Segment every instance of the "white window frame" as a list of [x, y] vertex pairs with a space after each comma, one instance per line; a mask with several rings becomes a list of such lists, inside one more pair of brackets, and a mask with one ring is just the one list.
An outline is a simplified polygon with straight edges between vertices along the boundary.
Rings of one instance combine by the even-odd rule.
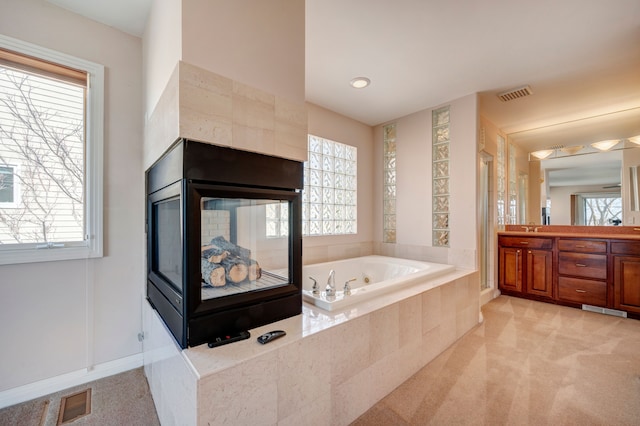
[[50, 244], [44, 247], [40, 244], [32, 243], [0, 245], [0, 265], [93, 258], [103, 257], [103, 145], [104, 123], [104, 66], [39, 46], [2, 35], [0, 35], [0, 47], [33, 57], [88, 72], [85, 129], [85, 199], [84, 204], [85, 236], [84, 241], [59, 244]]
[[[573, 218], [577, 222], [576, 224], [587, 226], [597, 226], [595, 225], [587, 225], [587, 213], [586, 204], [588, 199], [620, 199], [621, 208], [619, 213], [620, 215], [619, 219], [622, 220], [623, 211], [622, 204], [622, 194], [615, 192], [604, 192], [600, 193], [596, 192], [597, 193], [580, 193], [576, 194], [578, 203], [576, 211], [577, 218]], [[608, 224], [604, 224], [604, 226], [613, 226]]]
[[0, 208], [14, 208], [18, 207], [21, 201], [21, 196], [19, 179], [17, 179], [20, 170], [20, 166], [15, 163], [8, 163], [6, 164], [0, 163], [0, 167], [7, 167], [12, 169], [13, 179], [13, 202], [4, 202], [0, 201]]

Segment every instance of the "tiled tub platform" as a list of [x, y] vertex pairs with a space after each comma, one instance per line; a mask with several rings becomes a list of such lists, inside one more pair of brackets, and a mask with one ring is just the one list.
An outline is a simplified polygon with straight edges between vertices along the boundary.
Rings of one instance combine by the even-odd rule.
[[[183, 350], [176, 346], [156, 314], [145, 301], [144, 316], [144, 355], [145, 371], [162, 425], [347, 425], [434, 358], [479, 322], [479, 295], [478, 272], [458, 270], [445, 276], [342, 310], [327, 312], [305, 304], [301, 315], [251, 330], [251, 339], [212, 349], [204, 345]], [[265, 332], [282, 328], [288, 335], [265, 345], [257, 344], [256, 337]]]

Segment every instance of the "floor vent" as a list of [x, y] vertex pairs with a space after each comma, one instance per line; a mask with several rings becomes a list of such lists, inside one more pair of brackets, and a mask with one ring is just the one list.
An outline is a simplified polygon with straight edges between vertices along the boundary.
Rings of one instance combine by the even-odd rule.
[[627, 318], [627, 312], [618, 310], [605, 308], [589, 305], [582, 304], [582, 310], [587, 311], [599, 313], [609, 315], [620, 317]]
[[90, 414], [91, 410], [91, 389], [90, 388], [81, 392], [65, 397], [61, 399], [60, 411], [58, 419], [57, 425], [61, 425], [69, 423], [79, 418]]
[[525, 86], [514, 89], [501, 93], [497, 95], [503, 102], [509, 101], [527, 96], [531, 95], [533, 93], [529, 85]]

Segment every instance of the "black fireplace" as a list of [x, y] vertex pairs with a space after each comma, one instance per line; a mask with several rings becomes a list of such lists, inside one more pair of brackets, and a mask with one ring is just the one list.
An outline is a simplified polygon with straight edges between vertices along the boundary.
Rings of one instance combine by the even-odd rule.
[[[299, 314], [302, 307], [301, 288], [302, 276], [301, 192], [303, 185], [303, 164], [295, 161], [182, 139], [146, 172], [148, 263], [147, 298], [159, 314], [181, 347], [194, 346]], [[274, 236], [267, 232], [267, 216], [285, 230]]]

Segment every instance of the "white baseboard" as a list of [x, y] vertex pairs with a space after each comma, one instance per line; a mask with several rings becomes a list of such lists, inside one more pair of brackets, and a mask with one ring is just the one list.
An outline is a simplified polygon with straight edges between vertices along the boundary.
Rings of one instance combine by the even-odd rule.
[[86, 368], [25, 385], [10, 389], [0, 392], [0, 409], [13, 405], [24, 402], [69, 388], [140, 367], [143, 365], [143, 355], [140, 353], [131, 356], [104, 363], [97, 365], [91, 369]]

